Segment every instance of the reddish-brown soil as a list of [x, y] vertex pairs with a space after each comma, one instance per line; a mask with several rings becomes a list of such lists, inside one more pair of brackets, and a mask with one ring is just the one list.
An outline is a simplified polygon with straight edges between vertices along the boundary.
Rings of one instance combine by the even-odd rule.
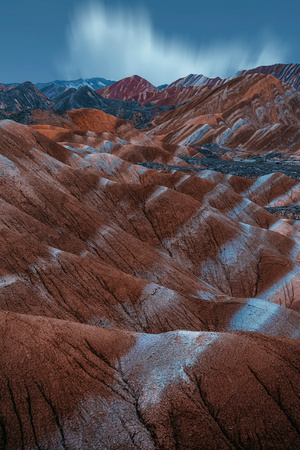
[[[201, 110], [206, 123], [216, 126], [220, 117], [234, 123], [235, 107], [250, 117], [259, 91], [259, 102], [266, 104], [276, 90], [285, 93], [279, 81], [262, 75], [252, 75], [242, 89], [239, 78], [230, 83], [221, 109], [222, 89], [214, 99], [196, 100], [158, 118], [157, 127], [147, 133], [135, 129], [128, 123], [97, 110], [77, 110], [60, 117], [53, 112], [34, 112], [36, 126], [24, 126], [11, 121], [0, 121], [0, 328], [1, 332], [0, 401], [0, 449], [90, 449], [94, 448], [113, 449], [296, 449], [300, 448], [300, 231], [298, 220], [281, 219], [267, 211], [266, 207], [298, 207], [300, 200], [299, 180], [277, 172], [250, 179], [208, 170], [194, 171], [182, 158], [196, 155], [195, 142], [190, 146], [187, 137], [202, 120], [197, 116]], [[277, 123], [279, 112], [273, 109], [268, 117], [270, 124]], [[188, 104], [193, 125], [187, 125]]]

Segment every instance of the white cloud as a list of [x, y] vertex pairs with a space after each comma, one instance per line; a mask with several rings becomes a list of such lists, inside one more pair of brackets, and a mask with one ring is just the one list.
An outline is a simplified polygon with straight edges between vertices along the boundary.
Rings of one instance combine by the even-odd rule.
[[269, 34], [265, 34], [256, 45], [244, 42], [240, 39], [218, 42], [196, 42], [192, 47], [185, 41], [166, 37], [155, 30], [146, 11], [142, 10], [136, 11], [121, 7], [106, 7], [100, 3], [91, 3], [87, 6], [77, 9], [74, 13], [67, 31], [68, 53], [59, 64], [60, 68], [66, 78], [99, 76], [116, 80], [135, 74], [142, 76], [154, 84], [170, 83], [178, 78], [191, 73], [203, 74], [207, 76], [228, 76], [239, 70], [283, 61], [285, 52], [282, 46]]

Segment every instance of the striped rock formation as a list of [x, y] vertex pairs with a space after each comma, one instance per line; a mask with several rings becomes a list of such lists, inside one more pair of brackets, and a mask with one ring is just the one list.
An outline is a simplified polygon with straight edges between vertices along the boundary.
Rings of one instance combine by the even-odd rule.
[[291, 86], [297, 90], [299, 90], [300, 86], [300, 64], [273, 64], [275, 65], [264, 66], [260, 66], [253, 69], [240, 71], [229, 77], [224, 79], [218, 77], [214, 78], [210, 78], [202, 75], [191, 74], [183, 78], [178, 79], [169, 85], [170, 87], [177, 86], [219, 86], [234, 78], [245, 75], [260, 73], [273, 76], [277, 78], [281, 81]]
[[254, 74], [239, 77], [229, 81], [225, 84], [210, 90], [206, 93], [200, 91], [193, 100], [180, 107], [159, 116], [154, 120], [154, 126], [148, 134], [158, 136], [165, 142], [194, 146], [213, 142], [229, 148], [238, 149], [251, 154], [272, 151], [281, 151], [297, 155], [300, 149], [299, 131], [300, 121], [300, 94], [271, 75]]
[[[279, 218], [265, 208], [297, 206], [300, 200], [299, 180], [277, 172], [255, 178], [245, 178], [203, 169], [194, 171], [185, 159], [195, 155], [195, 147], [187, 143], [188, 132], [181, 116], [187, 105], [178, 109], [172, 121], [163, 116], [156, 133], [137, 131], [131, 124], [99, 111], [87, 109], [70, 111], [63, 116], [50, 111], [34, 111], [36, 126], [26, 126], [7, 120], [0, 121], [0, 240], [1, 244], [0, 293], [1, 366], [0, 372], [0, 448], [140, 449], [211, 448], [300, 448], [300, 408], [300, 233], [298, 219]], [[219, 116], [218, 106], [227, 105], [228, 125], [234, 120], [233, 104], [243, 105], [254, 127], [261, 122], [253, 113], [258, 86], [262, 89], [261, 103], [266, 103], [274, 91], [287, 95], [282, 85], [271, 77], [256, 75], [250, 77], [238, 103], [231, 98], [231, 83], [241, 83], [239, 79], [230, 82], [223, 100], [205, 99], [202, 108], [214, 108]], [[265, 120], [278, 121], [281, 113], [274, 106]], [[199, 106], [196, 99], [191, 105], [191, 117]], [[297, 114], [291, 106], [291, 128]], [[198, 162], [206, 160], [204, 150]], [[177, 136], [170, 138], [173, 129]]]

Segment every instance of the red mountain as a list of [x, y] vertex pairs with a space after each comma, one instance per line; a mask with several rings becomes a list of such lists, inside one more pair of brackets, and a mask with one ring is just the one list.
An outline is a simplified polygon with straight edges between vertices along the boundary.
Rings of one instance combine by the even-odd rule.
[[125, 101], [137, 101], [140, 103], [147, 103], [147, 98], [154, 93], [160, 92], [159, 89], [154, 86], [146, 80], [136, 75], [122, 79], [103, 89], [100, 89], [95, 92], [107, 98], [116, 99], [121, 99]]

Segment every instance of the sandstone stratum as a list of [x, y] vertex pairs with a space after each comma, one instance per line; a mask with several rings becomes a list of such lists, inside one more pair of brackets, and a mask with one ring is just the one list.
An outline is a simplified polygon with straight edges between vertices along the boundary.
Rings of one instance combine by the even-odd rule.
[[[0, 85], [0, 343], [0, 449], [20, 449], [292, 449], [300, 449], [300, 109], [299, 65], [278, 66], [240, 73], [225, 80], [190, 75], [160, 90], [137, 75], [114, 83], [95, 78], [89, 85], [46, 84], [44, 93], [30, 82], [17, 86]], [[94, 91], [95, 83], [106, 87]]]

